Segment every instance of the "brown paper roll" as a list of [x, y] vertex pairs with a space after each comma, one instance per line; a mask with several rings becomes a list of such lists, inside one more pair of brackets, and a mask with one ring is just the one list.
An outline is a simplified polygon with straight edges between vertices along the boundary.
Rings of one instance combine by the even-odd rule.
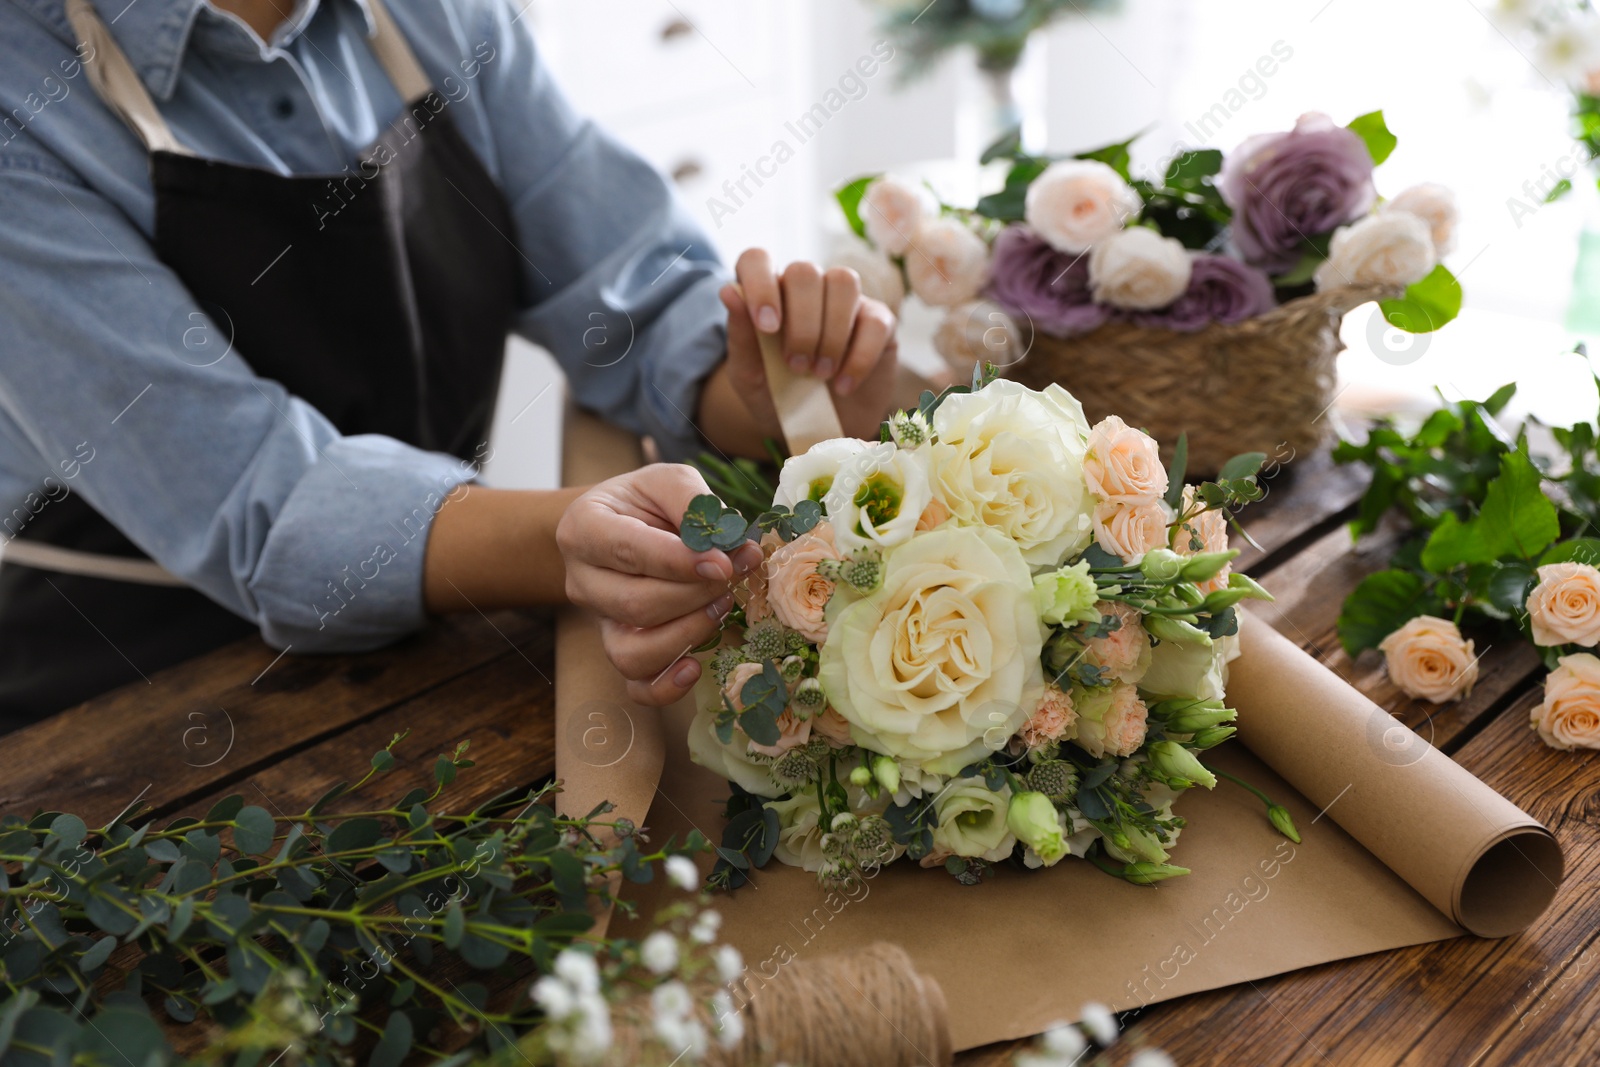
[[1240, 708], [1238, 740], [1458, 925], [1482, 937], [1501, 937], [1526, 929], [1552, 901], [1563, 874], [1562, 849], [1547, 829], [1371, 701], [1262, 620], [1246, 617], [1241, 626], [1241, 656], [1232, 665], [1227, 689], [1230, 703]]

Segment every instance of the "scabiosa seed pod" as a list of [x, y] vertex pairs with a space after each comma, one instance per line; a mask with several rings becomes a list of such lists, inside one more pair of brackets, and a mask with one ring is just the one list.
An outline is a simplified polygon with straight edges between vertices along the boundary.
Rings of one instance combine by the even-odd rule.
[[860, 819], [851, 837], [851, 849], [858, 863], [865, 867], [876, 866], [888, 862], [893, 850], [893, 836], [891, 828], [886, 819], [878, 815], [868, 815]]
[[903, 448], [915, 448], [928, 441], [931, 436], [931, 430], [925, 417], [919, 409], [915, 411], [902, 411], [893, 416], [890, 422], [890, 433], [896, 444]]
[[791, 703], [796, 709], [809, 715], [820, 711], [825, 703], [825, 697], [820, 682], [815, 678], [808, 678], [801, 681], [795, 690], [791, 698]]
[[793, 684], [800, 679], [805, 667], [805, 662], [800, 656], [790, 655], [784, 659], [780, 667], [780, 673], [787, 684]]
[[1076, 794], [1078, 779], [1075, 771], [1069, 762], [1058, 760], [1047, 760], [1037, 764], [1027, 773], [1030, 787], [1055, 801], [1065, 800]]
[[753, 662], [761, 662], [782, 659], [788, 652], [788, 638], [782, 627], [775, 623], [763, 623], [746, 630], [743, 650], [747, 659]]
[[770, 768], [773, 778], [778, 784], [790, 787], [812, 780], [818, 769], [817, 761], [803, 749], [793, 749], [777, 759]]
[[710, 663], [712, 672], [719, 686], [724, 686], [728, 676], [736, 666], [747, 661], [741, 649], [737, 647], [730, 646], [719, 649], [712, 657]]

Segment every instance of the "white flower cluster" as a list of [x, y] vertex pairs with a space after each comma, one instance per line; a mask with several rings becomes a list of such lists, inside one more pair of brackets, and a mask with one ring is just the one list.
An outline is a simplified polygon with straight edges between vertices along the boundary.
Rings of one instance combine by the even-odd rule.
[[613, 1034], [609, 1006], [601, 990], [598, 967], [592, 953], [578, 948], [567, 948], [556, 957], [552, 973], [541, 977], [532, 987], [531, 996], [545, 1013], [551, 1024], [547, 1039], [553, 1051], [564, 1054], [577, 1063], [598, 1062], [611, 1045]]

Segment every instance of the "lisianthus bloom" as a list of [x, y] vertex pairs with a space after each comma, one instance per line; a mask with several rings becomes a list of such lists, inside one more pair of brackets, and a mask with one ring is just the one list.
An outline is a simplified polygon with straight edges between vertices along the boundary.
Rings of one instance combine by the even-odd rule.
[[900, 450], [890, 443], [879, 443], [855, 455], [839, 471], [824, 501], [839, 550], [844, 554], [889, 548], [909, 540], [932, 496], [929, 480], [927, 450]]
[[1038, 792], [1022, 792], [1013, 795], [1007, 809], [1006, 824], [1018, 840], [1036, 852], [1046, 867], [1052, 866], [1068, 853], [1062, 832], [1061, 817], [1048, 797]]
[[1227, 155], [1217, 181], [1218, 191], [1233, 212], [1233, 240], [1244, 260], [1275, 274], [1291, 270], [1299, 261], [1306, 238], [1321, 235], [1368, 213], [1377, 196], [1372, 180], [1373, 160], [1362, 138], [1319, 112], [1302, 115], [1292, 131], [1252, 136]]
[[1558, 749], [1600, 748], [1600, 660], [1588, 652], [1560, 657], [1557, 668], [1546, 677], [1543, 701], [1531, 712], [1531, 725], [1546, 744]]
[[1007, 785], [998, 792], [989, 790], [980, 776], [968, 779], [952, 779], [934, 801], [937, 822], [933, 832], [934, 850], [942, 854], [996, 861], [1008, 858], [1017, 840], [1007, 824], [1007, 814], [1011, 793]]
[[1539, 581], [1526, 600], [1532, 637], [1535, 644], [1546, 647], [1567, 644], [1593, 646], [1600, 641], [1600, 570], [1587, 564], [1576, 562], [1562, 562], [1540, 566], [1537, 571]]
[[993, 529], [949, 525], [919, 536], [885, 554], [881, 586], [868, 597], [837, 593], [827, 609], [828, 639], [821, 649], [819, 675], [829, 701], [852, 726], [857, 742], [874, 751], [918, 762], [934, 773], [952, 773], [998, 747], [1019, 728], [1044, 687], [1039, 658], [1044, 635], [1034, 604], [1031, 575], [1015, 544]]
[[792, 509], [800, 500], [809, 499], [824, 503], [839, 474], [869, 447], [867, 443], [853, 438], [839, 438], [822, 441], [800, 455], [790, 457], [783, 465], [774, 497], [775, 504]]
[[1472, 641], [1463, 638], [1454, 621], [1424, 615], [1413, 618], [1383, 639], [1379, 645], [1390, 678], [1401, 691], [1414, 698], [1425, 699], [1437, 704], [1460, 698], [1470, 693], [1479, 675]]
[[1059, 626], [1082, 622], [1099, 622], [1100, 614], [1096, 607], [1098, 588], [1095, 580], [1089, 572], [1090, 564], [1087, 560], [1038, 575], [1034, 580], [1035, 597], [1042, 620], [1048, 625]]
[[1144, 740], [1146, 732], [1147, 710], [1134, 685], [1123, 683], [1089, 688], [1074, 687], [1072, 694], [1073, 703], [1079, 714], [1073, 741], [1091, 755], [1098, 758], [1108, 755], [1127, 757], [1136, 752]]
[[1030, 566], [1054, 565], [1087, 547], [1091, 534], [1088, 490], [1082, 474], [1087, 423], [1076, 400], [1056, 384], [1039, 393], [1001, 378], [975, 393], [950, 395], [936, 410], [932, 422], [938, 441], [928, 450], [933, 492], [960, 524], [992, 527], [1014, 542]]

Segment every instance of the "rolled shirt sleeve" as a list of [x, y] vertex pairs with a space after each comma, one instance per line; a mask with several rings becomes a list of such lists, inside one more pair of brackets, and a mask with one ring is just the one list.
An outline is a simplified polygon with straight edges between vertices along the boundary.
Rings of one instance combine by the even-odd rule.
[[[438, 506], [476, 473], [472, 464], [376, 435], [343, 437], [321, 413], [273, 381], [257, 377], [237, 351], [211, 362], [193, 331], [212, 328], [181, 283], [154, 255], [144, 237], [124, 215], [48, 159], [8, 151], [0, 159], [0, 261], [7, 265], [5, 286], [0, 286], [0, 335], [6, 338], [0, 385], [10, 455], [38, 454], [40, 475], [77, 456], [68, 485], [161, 565], [223, 606], [258, 624], [267, 642], [301, 651], [357, 651], [383, 645], [416, 628], [423, 621], [422, 570], [428, 531]], [[13, 500], [32, 488], [13, 469], [0, 489]]]
[[694, 421], [701, 384], [726, 353], [726, 314], [717, 293], [728, 277], [709, 239], [688, 215], [660, 173], [602, 129], [574, 112], [540, 59], [527, 26], [504, 0], [487, 0], [485, 35], [495, 42], [495, 55], [478, 76], [495, 168], [512, 207], [529, 290], [528, 306], [515, 324], [519, 333], [550, 350], [565, 370], [576, 401], [613, 422], [654, 439], [666, 459], [685, 459], [705, 447]]

